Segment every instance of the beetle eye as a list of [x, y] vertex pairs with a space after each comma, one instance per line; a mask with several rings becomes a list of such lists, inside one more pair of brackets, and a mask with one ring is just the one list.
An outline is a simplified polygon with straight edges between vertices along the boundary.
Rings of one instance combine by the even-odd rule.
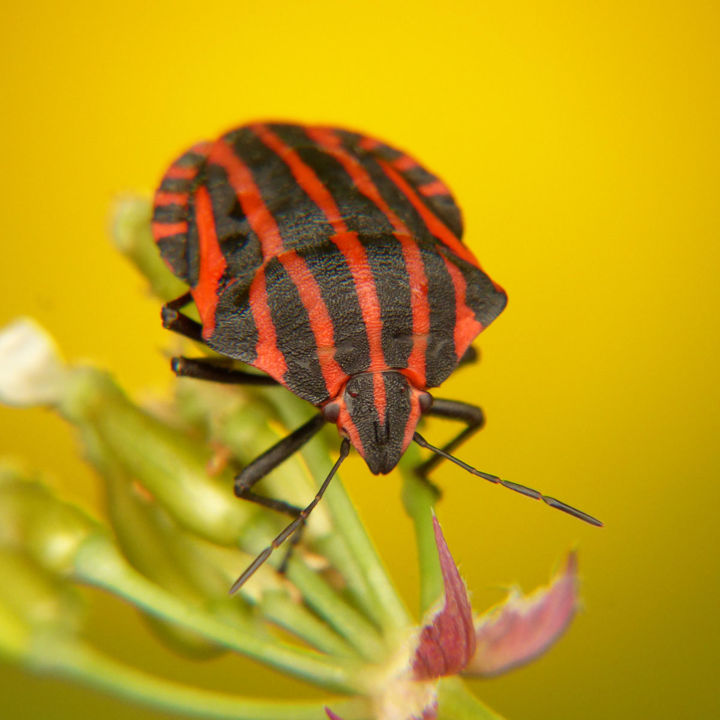
[[428, 411], [431, 407], [433, 403], [433, 397], [428, 393], [424, 392], [419, 395], [419, 403], [421, 411], [424, 412]]

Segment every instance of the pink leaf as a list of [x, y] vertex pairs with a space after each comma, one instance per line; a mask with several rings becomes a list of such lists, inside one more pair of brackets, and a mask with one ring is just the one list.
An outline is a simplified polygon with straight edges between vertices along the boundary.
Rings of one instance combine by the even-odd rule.
[[577, 559], [574, 552], [569, 555], [565, 569], [558, 573], [548, 586], [537, 590], [528, 597], [513, 594], [503, 603], [477, 620], [475, 628], [477, 647], [476, 653], [465, 669], [465, 674], [483, 676], [496, 675], [528, 662], [541, 654], [557, 640], [568, 626], [577, 608], [578, 602]]
[[447, 546], [437, 518], [433, 516], [433, 524], [445, 589], [445, 600], [443, 608], [434, 615], [421, 631], [413, 662], [413, 677], [417, 680], [427, 680], [455, 674], [461, 671], [475, 652], [475, 634], [473, 626], [471, 608], [466, 588]]
[[323, 708], [330, 719], [331, 720], [342, 720], [340, 717], [335, 714], [327, 707]]

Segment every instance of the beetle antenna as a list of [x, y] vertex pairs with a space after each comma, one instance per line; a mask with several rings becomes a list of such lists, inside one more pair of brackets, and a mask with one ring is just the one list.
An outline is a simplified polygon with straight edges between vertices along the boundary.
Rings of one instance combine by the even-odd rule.
[[260, 566], [266, 562], [270, 555], [303, 525], [313, 509], [319, 503], [336, 472], [349, 453], [350, 443], [348, 439], [343, 439], [340, 449], [340, 455], [312, 501], [298, 515], [289, 525], [272, 540], [271, 544], [260, 553], [234, 583], [228, 593], [233, 594], [251, 577]]
[[552, 507], [597, 527], [602, 527], [603, 523], [598, 519], [554, 498], [547, 496], [534, 489], [506, 480], [494, 475], [480, 471], [439, 448], [428, 443], [419, 433], [415, 432], [413, 438], [417, 444], [456, 464], [472, 474], [531, 498], [542, 501]]

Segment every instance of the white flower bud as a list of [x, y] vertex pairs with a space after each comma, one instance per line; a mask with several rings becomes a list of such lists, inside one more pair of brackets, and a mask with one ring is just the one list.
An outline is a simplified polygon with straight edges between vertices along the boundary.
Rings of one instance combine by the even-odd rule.
[[60, 400], [66, 372], [61, 356], [52, 338], [39, 324], [28, 318], [19, 318], [0, 330], [0, 402], [10, 405], [27, 406], [54, 404]]

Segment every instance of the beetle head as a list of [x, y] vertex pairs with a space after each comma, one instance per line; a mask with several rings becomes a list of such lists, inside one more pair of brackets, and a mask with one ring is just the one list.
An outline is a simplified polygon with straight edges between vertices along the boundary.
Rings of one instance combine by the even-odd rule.
[[360, 374], [350, 377], [341, 393], [323, 408], [324, 417], [329, 421], [337, 423], [340, 434], [348, 438], [365, 460], [372, 474], [386, 474], [396, 466], [412, 438], [421, 414], [431, 406], [432, 399], [429, 393], [414, 387], [405, 375], [397, 371], [386, 371]]

